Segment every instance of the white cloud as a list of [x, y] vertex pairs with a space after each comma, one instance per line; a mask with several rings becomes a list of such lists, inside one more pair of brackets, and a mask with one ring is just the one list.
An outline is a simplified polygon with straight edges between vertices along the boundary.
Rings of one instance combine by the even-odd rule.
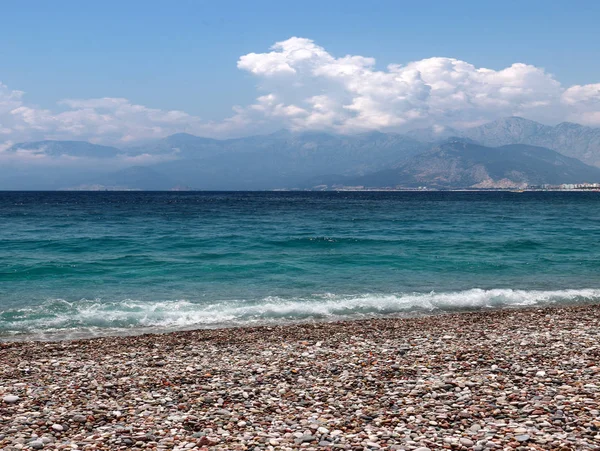
[[[384, 70], [375, 70], [375, 61], [371, 58], [350, 55], [336, 58], [309, 39], [292, 38], [275, 45], [269, 53], [243, 55], [238, 62], [238, 67], [259, 77], [262, 89], [278, 100], [277, 109], [282, 112], [292, 107], [305, 112], [283, 121], [293, 128], [330, 128], [336, 131], [348, 133], [364, 130], [399, 130], [430, 125], [459, 127], [511, 115], [519, 115], [548, 122], [559, 121], [567, 117], [565, 104], [560, 100], [564, 90], [558, 81], [541, 69], [534, 66], [518, 63], [499, 71], [476, 67], [466, 62], [450, 58], [430, 58], [402, 65], [392, 64]], [[284, 117], [276, 111], [271, 111], [272, 116]]]
[[62, 100], [57, 111], [40, 108], [26, 102], [23, 91], [12, 90], [0, 83], [0, 152], [10, 142], [45, 139], [82, 139], [98, 143], [119, 144], [160, 137], [183, 131], [204, 136], [229, 137], [266, 132], [283, 127], [298, 130], [326, 130], [348, 133], [370, 130], [399, 131], [425, 126], [446, 127], [468, 127], [506, 116], [517, 115], [547, 123], [555, 123], [567, 120], [600, 127], [600, 84], [565, 87], [543, 69], [519, 62], [500, 70], [481, 68], [457, 59], [437, 57], [402, 64], [391, 64], [379, 70], [373, 58], [356, 55], [334, 56], [310, 39], [295, 37], [277, 43], [266, 53], [250, 53], [240, 57], [237, 67], [257, 78], [260, 92], [254, 104], [234, 107], [232, 116], [222, 121], [208, 121], [181, 111], [167, 111], [136, 104], [123, 98], [70, 99]]
[[580, 86], [582, 85], [575, 85], [564, 91], [562, 98], [563, 103], [568, 106], [568, 119], [572, 121], [594, 126], [600, 126], [600, 83]]

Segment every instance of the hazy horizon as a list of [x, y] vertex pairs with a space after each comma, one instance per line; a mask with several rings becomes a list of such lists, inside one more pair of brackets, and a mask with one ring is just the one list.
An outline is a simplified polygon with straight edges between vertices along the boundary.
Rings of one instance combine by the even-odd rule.
[[452, 131], [463, 131], [476, 128], [481, 125], [485, 125], [500, 121], [514, 119], [532, 122], [549, 127], [554, 127], [563, 124], [570, 124], [592, 129], [599, 129], [600, 126], [589, 126], [579, 123], [571, 121], [564, 121], [552, 123], [547, 123], [540, 121], [536, 121], [518, 116], [505, 116], [477, 125], [471, 125], [463, 127], [435, 126], [410, 128], [401, 132], [397, 131], [382, 131], [378, 130], [338, 132], [327, 130], [314, 129], [298, 130], [287, 128], [280, 128], [276, 130], [260, 133], [255, 133], [249, 132], [249, 134], [236, 137], [213, 137], [206, 135], [200, 135], [184, 131], [180, 131], [159, 137], [145, 139], [135, 142], [109, 145], [99, 143], [92, 139], [88, 140], [82, 139], [43, 139], [32, 141], [28, 140], [13, 144], [34, 143], [46, 141], [59, 141], [82, 142], [100, 145], [125, 150], [134, 147], [139, 147], [167, 138], [178, 135], [186, 135], [194, 137], [219, 141], [238, 140], [255, 137], [264, 137], [281, 134], [298, 135], [320, 135], [343, 136], [349, 137], [373, 134], [392, 135], [403, 135], [410, 136], [411, 132], [424, 131], [429, 131], [442, 137], [445, 132]]

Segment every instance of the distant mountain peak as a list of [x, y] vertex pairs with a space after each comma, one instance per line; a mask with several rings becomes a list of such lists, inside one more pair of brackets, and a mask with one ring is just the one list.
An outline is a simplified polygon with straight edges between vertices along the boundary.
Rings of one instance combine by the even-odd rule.
[[180, 132], [168, 136], [167, 138], [188, 138], [192, 139], [196, 138], [200, 138], [199, 136], [195, 135], [185, 132]]
[[569, 129], [586, 129], [593, 130], [593, 128], [592, 127], [588, 127], [583, 125], [572, 122], [566, 121], [556, 124], [555, 128], [560, 129], [568, 128]]
[[496, 122], [505, 123], [524, 123], [541, 125], [541, 124], [535, 121], [521, 117], [522, 116], [506, 116], [508, 117], [503, 117], [491, 122], [492, 123]]
[[290, 130], [283, 128], [269, 134], [268, 136], [277, 137], [284, 137], [289, 136], [293, 133]]
[[555, 150], [565, 155], [577, 158], [591, 165], [600, 166], [600, 128], [592, 128], [568, 122], [564, 122], [555, 126], [548, 126], [525, 118], [513, 116], [497, 120], [480, 126], [467, 129], [462, 131], [461, 136], [467, 137], [488, 146], [500, 146], [510, 144], [526, 144], [544, 147]]

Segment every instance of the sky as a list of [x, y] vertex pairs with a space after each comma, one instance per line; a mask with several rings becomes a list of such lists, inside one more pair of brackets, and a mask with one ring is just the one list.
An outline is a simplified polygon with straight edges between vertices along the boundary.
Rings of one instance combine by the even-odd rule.
[[513, 114], [549, 124], [569, 121], [600, 127], [600, 1], [426, 1], [305, 1], [301, 2], [261, 1], [108, 1], [103, 2], [4, 0], [0, 3], [0, 151], [17, 142], [45, 139], [78, 139], [124, 146], [178, 132], [221, 138], [267, 133], [281, 128], [352, 133], [372, 130], [399, 131], [423, 127], [468, 127]]

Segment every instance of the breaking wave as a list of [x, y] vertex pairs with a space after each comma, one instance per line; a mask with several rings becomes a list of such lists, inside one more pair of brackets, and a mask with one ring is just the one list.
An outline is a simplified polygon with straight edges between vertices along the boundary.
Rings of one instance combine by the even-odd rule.
[[576, 289], [549, 291], [498, 289], [487, 290], [475, 288], [466, 291], [444, 292], [346, 295], [326, 293], [302, 298], [286, 298], [271, 296], [256, 300], [228, 300], [209, 303], [184, 300], [158, 301], [151, 302], [131, 299], [115, 302], [100, 300], [83, 300], [72, 302], [59, 299], [50, 300], [39, 305], [0, 311], [0, 340], [47, 339], [64, 339], [108, 335], [116, 335], [201, 328], [225, 327], [312, 320], [328, 320], [351, 319], [389, 315], [407, 315], [450, 312], [470, 310], [600, 302], [600, 289]]

